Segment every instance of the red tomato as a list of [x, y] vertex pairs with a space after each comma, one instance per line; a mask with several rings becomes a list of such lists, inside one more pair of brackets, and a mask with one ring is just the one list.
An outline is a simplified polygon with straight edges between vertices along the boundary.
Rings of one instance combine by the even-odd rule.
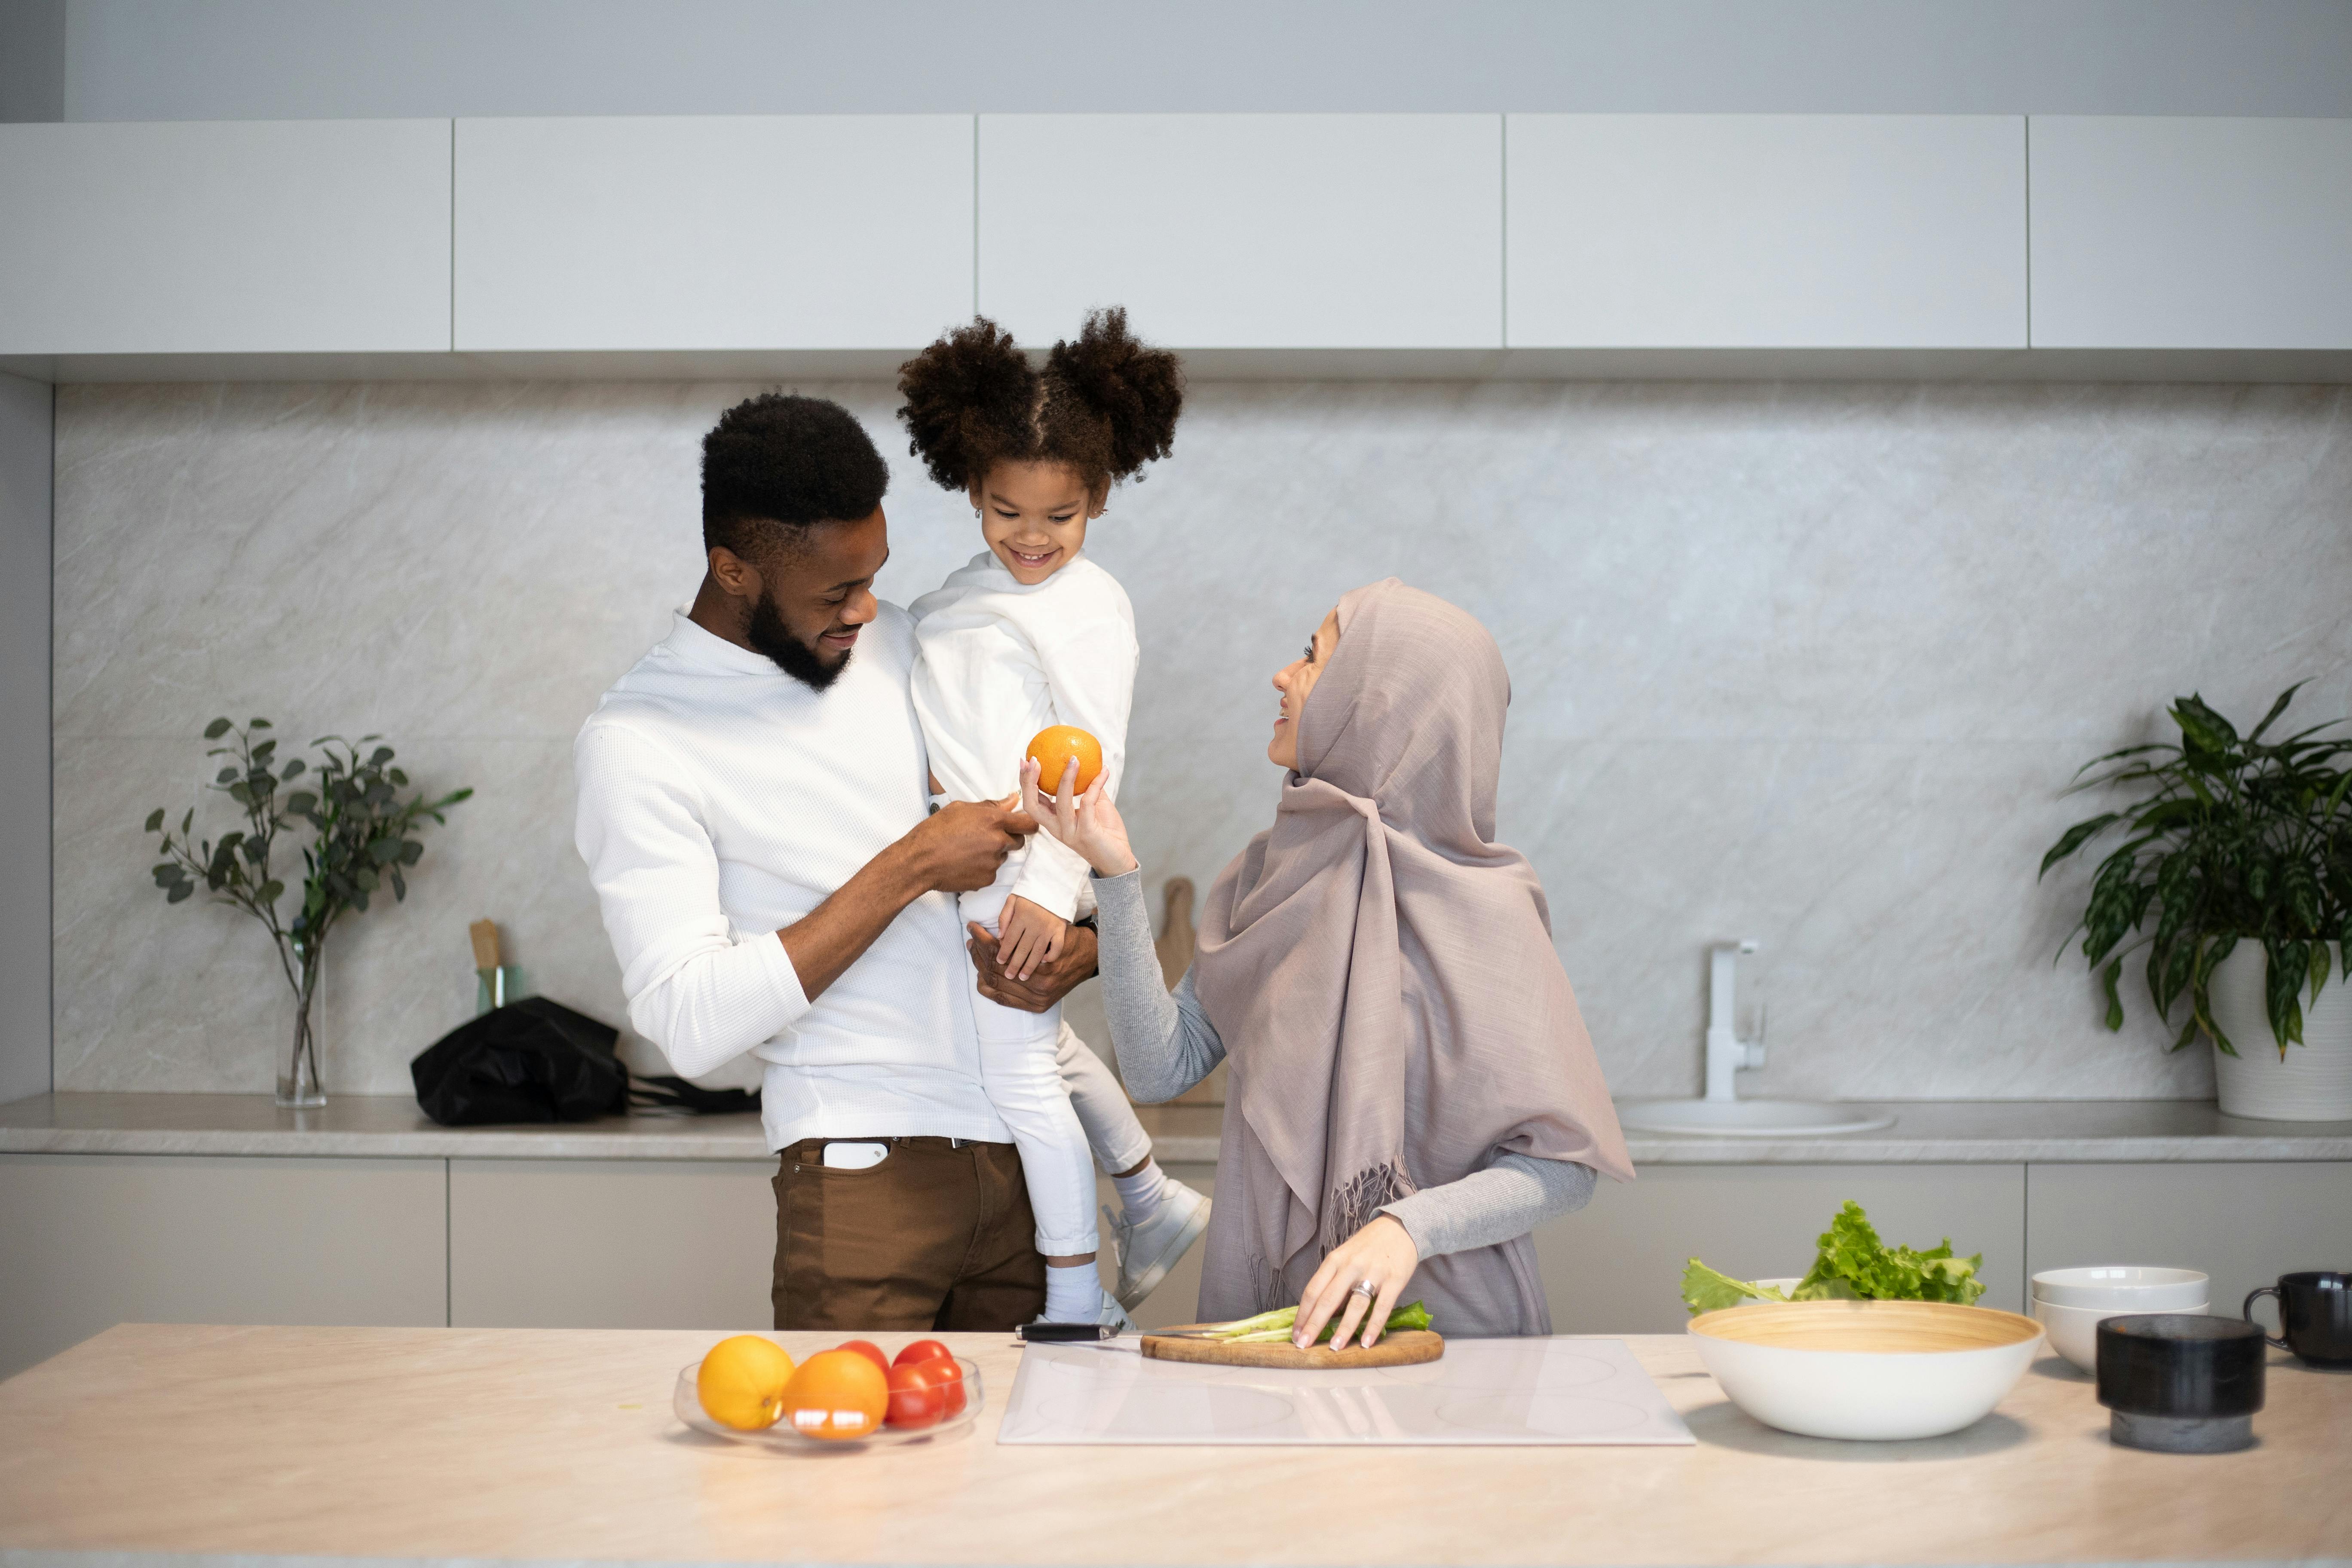
[[941, 1357], [916, 1363], [908, 1370], [922, 1374], [943, 1396], [942, 1417], [960, 1415], [965, 1409], [966, 1398], [961, 1364], [951, 1357]]
[[887, 1374], [890, 1367], [890, 1363], [878, 1346], [866, 1340], [851, 1340], [835, 1348], [840, 1351], [853, 1352], [865, 1357]]
[[[947, 1390], [935, 1374], [940, 1363], [934, 1360], [900, 1363], [888, 1373], [888, 1401], [886, 1422], [899, 1428], [919, 1428], [939, 1423], [947, 1414]], [[961, 1379], [957, 1379], [956, 1391], [961, 1394]]]
[[911, 1342], [900, 1350], [891, 1365], [901, 1366], [934, 1359], [944, 1359], [952, 1362], [952, 1353], [944, 1343], [935, 1339], [922, 1339]]

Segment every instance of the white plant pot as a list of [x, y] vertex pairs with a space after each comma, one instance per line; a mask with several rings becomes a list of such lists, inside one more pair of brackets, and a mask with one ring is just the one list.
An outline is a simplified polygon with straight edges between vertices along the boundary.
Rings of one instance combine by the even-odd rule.
[[2242, 939], [2212, 972], [2208, 987], [2213, 1018], [2237, 1048], [2235, 1057], [2213, 1048], [2220, 1112], [2233, 1117], [2284, 1121], [2352, 1121], [2352, 986], [2346, 984], [2341, 947], [2331, 943], [2331, 976], [2315, 1005], [2304, 991], [2304, 1044], [2287, 1046], [2283, 1060], [2270, 1026], [2264, 999], [2268, 959], [2260, 942]]

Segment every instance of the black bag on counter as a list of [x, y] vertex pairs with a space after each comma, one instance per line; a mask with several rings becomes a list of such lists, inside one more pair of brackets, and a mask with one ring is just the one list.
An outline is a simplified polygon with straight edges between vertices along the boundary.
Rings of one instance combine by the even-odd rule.
[[412, 1077], [420, 1108], [436, 1122], [448, 1126], [584, 1121], [627, 1111], [628, 1073], [614, 1053], [618, 1030], [542, 997], [529, 997], [487, 1012], [449, 1033], [412, 1060]]
[[761, 1091], [736, 1088], [707, 1088], [675, 1076], [632, 1074], [628, 1093], [633, 1110], [642, 1113], [678, 1115], [712, 1115], [758, 1112], [761, 1109]]

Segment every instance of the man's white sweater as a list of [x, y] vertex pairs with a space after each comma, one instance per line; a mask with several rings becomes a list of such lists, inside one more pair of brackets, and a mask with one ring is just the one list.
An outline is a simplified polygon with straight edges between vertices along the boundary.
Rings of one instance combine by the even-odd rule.
[[915, 642], [907, 612], [884, 603], [834, 687], [821, 694], [679, 614], [671, 634], [607, 692], [575, 740], [576, 833], [622, 972], [631, 1022], [686, 1077], [706, 1073], [748, 1050], [763, 1060], [763, 1123], [772, 1149], [811, 1137], [945, 1136], [1008, 1142], [1009, 1134], [982, 1090], [959, 917], [952, 896], [931, 892], [916, 900], [814, 1002], [809, 1001], [778, 936], [928, 815], [928, 761], [908, 692]]

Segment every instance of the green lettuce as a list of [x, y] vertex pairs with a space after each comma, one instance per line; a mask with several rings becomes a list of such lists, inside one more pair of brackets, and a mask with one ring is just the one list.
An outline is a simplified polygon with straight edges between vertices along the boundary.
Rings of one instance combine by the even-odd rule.
[[1948, 1237], [1936, 1248], [1922, 1251], [1882, 1242], [1860, 1205], [1848, 1200], [1818, 1240], [1818, 1254], [1811, 1269], [1790, 1292], [1732, 1279], [1692, 1258], [1687, 1260], [1681, 1293], [1692, 1315], [1752, 1301], [1834, 1300], [1926, 1300], [1969, 1305], [1980, 1298], [1986, 1287], [1977, 1276], [1983, 1255], [1956, 1258]]
[[1688, 1258], [1682, 1284], [1682, 1295], [1693, 1315], [1759, 1300], [1784, 1300], [1788, 1299], [1778, 1287], [1763, 1287], [1753, 1283], [1734, 1279], [1708, 1267], [1696, 1258]]

